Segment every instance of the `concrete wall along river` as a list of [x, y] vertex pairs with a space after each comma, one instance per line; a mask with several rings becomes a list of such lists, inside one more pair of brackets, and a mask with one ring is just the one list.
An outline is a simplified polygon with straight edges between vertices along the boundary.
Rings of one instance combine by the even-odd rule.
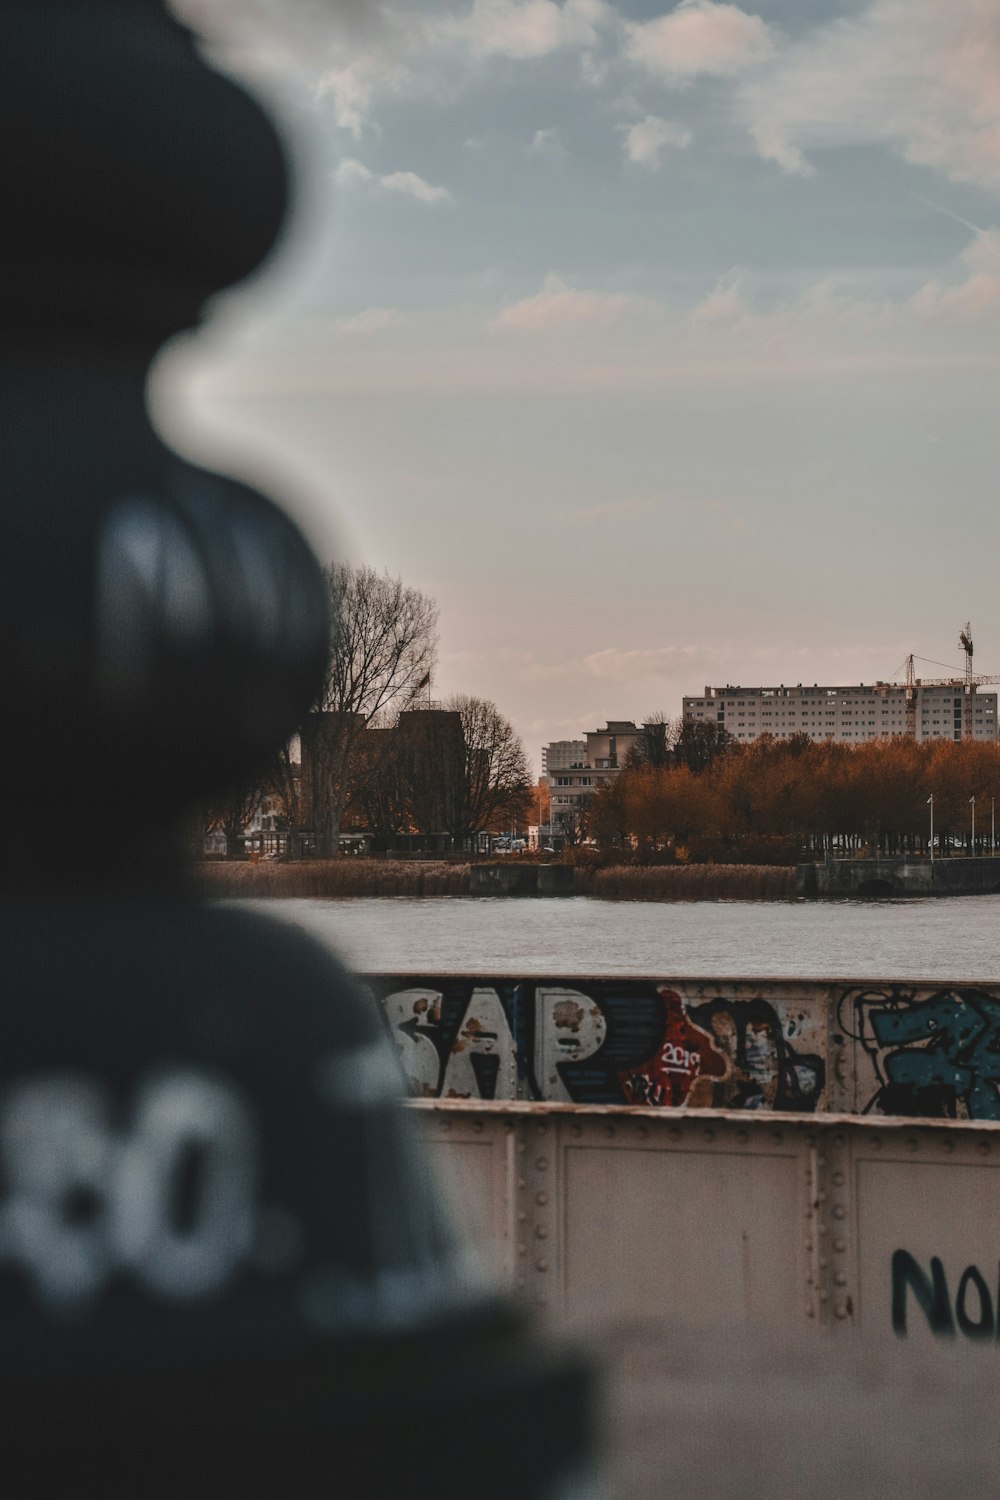
[[1000, 1341], [1000, 992], [974, 984], [664, 979], [378, 976], [371, 980], [437, 1155], [459, 1185], [463, 1214], [516, 1288], [551, 1313], [594, 1328], [648, 1318], [706, 1329], [748, 1320], [773, 1326], [858, 1327], [876, 1339]]

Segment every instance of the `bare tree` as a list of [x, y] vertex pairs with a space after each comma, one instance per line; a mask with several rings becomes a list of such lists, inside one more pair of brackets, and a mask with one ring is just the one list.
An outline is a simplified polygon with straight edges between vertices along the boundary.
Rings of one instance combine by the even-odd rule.
[[509, 721], [492, 702], [471, 696], [458, 695], [448, 700], [445, 706], [460, 715], [465, 746], [460, 825], [456, 831], [462, 839], [497, 824], [501, 819], [513, 820], [524, 814], [531, 797], [530, 771], [523, 745]]
[[642, 726], [638, 736], [628, 751], [625, 763], [626, 767], [635, 768], [643, 765], [659, 769], [671, 762], [673, 749], [679, 730], [662, 710], [650, 714]]
[[436, 655], [437, 607], [427, 595], [369, 567], [332, 564], [327, 570], [334, 624], [330, 663], [316, 711], [309, 715], [302, 731], [303, 772], [308, 791], [317, 853], [327, 858], [337, 852], [341, 820], [350, 785], [350, 760], [363, 730], [375, 714], [409, 708], [429, 682]]

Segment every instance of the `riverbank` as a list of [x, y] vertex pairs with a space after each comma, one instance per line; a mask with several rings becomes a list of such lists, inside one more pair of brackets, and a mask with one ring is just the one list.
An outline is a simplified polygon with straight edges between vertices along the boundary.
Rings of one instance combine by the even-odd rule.
[[[333, 860], [206, 862], [199, 866], [199, 879], [206, 893], [216, 898], [317, 898], [470, 896], [471, 866], [440, 861], [392, 861], [353, 857]], [[572, 893], [609, 901], [790, 900], [796, 898], [794, 867], [737, 865], [677, 865], [673, 866], [617, 866], [605, 869], [574, 868]], [[512, 872], [522, 866], [513, 860], [499, 868]], [[533, 873], [540, 867], [524, 864]], [[555, 866], [561, 872], [569, 866]]]

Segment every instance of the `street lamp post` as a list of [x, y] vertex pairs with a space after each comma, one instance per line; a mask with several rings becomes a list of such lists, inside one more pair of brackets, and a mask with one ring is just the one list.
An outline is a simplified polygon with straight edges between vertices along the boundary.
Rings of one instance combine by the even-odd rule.
[[975, 833], [975, 807], [976, 799], [974, 794], [969, 800], [971, 807], [971, 830], [972, 852], [973, 858], [976, 852]]
[[930, 859], [932, 863], [934, 859], [934, 797], [932, 793], [927, 800], [930, 810]]

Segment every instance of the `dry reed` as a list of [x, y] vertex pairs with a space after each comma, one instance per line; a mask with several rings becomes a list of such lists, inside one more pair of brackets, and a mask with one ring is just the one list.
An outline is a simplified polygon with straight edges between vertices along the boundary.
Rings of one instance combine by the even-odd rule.
[[620, 866], [594, 871], [587, 880], [587, 893], [595, 898], [609, 900], [664, 901], [687, 901], [721, 899], [787, 900], [795, 898], [796, 871], [793, 867], [780, 866], [692, 864], [668, 866]]
[[205, 894], [221, 898], [293, 897], [460, 896], [469, 895], [469, 865], [433, 861], [387, 861], [353, 857], [333, 860], [313, 860], [285, 863], [265, 861], [205, 863], [199, 866], [199, 876]]

